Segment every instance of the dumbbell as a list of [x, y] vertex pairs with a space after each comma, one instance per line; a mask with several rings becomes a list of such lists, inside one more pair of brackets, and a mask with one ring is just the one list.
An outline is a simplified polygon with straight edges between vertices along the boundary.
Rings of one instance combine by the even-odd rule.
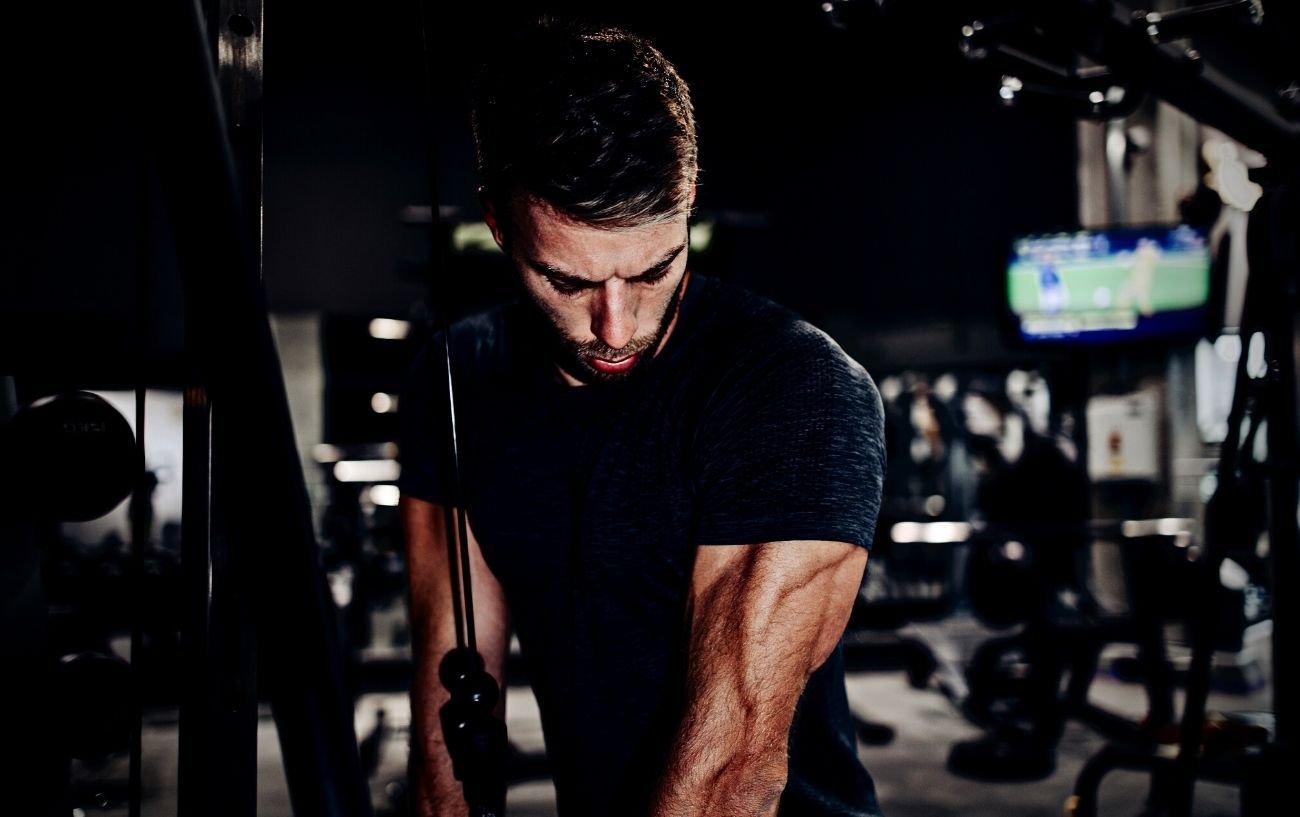
[[127, 420], [106, 399], [84, 390], [46, 396], [21, 409], [0, 431], [0, 448], [5, 494], [24, 496], [30, 507], [61, 521], [86, 521], [105, 515], [130, 495], [141, 468], [135, 437]]
[[84, 761], [95, 762], [127, 750], [134, 716], [133, 700], [135, 695], [130, 665], [120, 657], [97, 652], [80, 652], [64, 656], [58, 663], [55, 674], [59, 715], [63, 720], [62, 730], [68, 755]]

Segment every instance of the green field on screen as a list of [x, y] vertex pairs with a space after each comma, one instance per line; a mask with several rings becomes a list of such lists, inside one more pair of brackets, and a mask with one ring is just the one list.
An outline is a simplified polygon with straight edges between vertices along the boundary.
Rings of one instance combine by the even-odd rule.
[[[1125, 287], [1132, 270], [1131, 265], [1108, 260], [1057, 263], [1057, 269], [1066, 297], [1060, 308], [1064, 312], [1086, 311], [1122, 306], [1126, 297], [1132, 303], [1136, 296], [1131, 287]], [[1186, 253], [1166, 252], [1155, 265], [1150, 288], [1150, 306], [1155, 312], [1193, 308], [1204, 304], [1208, 297], [1208, 264], [1203, 253], [1190, 252]], [[1031, 262], [1015, 262], [1009, 270], [1009, 300], [1013, 311], [1019, 314], [1041, 311], [1048, 308], [1040, 301], [1039, 266]]]

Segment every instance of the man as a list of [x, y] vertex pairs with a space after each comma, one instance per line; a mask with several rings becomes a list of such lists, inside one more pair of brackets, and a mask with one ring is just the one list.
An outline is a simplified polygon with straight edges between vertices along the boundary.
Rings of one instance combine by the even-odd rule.
[[[614, 815], [876, 815], [873, 783], [857, 759], [838, 646], [865, 569], [882, 484], [883, 432], [879, 397], [868, 375], [826, 336], [772, 303], [687, 271], [688, 220], [697, 169], [694, 118], [686, 84], [652, 45], [623, 31], [542, 24], [511, 43], [480, 78], [474, 120], [486, 218], [496, 240], [518, 269], [521, 302], [461, 321], [450, 330], [464, 503], [468, 518], [477, 640], [490, 672], [500, 681], [512, 626], [539, 704], [560, 815]], [[440, 657], [456, 644], [447, 581], [444, 503], [450, 492], [447, 398], [440, 343], [417, 359], [403, 400], [402, 487], [416, 643], [413, 740], [419, 814], [465, 814], [459, 785], [452, 776], [436, 713], [447, 697], [436, 676]]]

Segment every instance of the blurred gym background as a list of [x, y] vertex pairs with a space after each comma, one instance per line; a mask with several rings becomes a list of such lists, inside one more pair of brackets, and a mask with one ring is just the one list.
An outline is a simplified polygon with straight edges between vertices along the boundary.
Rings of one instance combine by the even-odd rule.
[[[691, 237], [692, 268], [768, 294], [825, 330], [873, 374], [886, 401], [890, 467], [876, 544], [846, 641], [862, 753], [892, 817], [960, 815], [1150, 814], [1263, 815], [1295, 751], [1289, 716], [1295, 677], [1273, 660], [1285, 601], [1274, 588], [1295, 578], [1295, 161], [1300, 130], [1300, 11], [1292, 2], [929, 2], [850, 0], [708, 7], [682, 2], [465, 4], [206, 1], [197, 7], [22, 9], [15, 24], [0, 312], [0, 409], [5, 663], [16, 736], [3, 790], [19, 814], [405, 814], [410, 654], [397, 486], [396, 420], [406, 369], [441, 309], [461, 314], [511, 296], [509, 269], [481, 221], [465, 90], [476, 54], [507, 19], [548, 12], [625, 25], [654, 39], [694, 87], [703, 167]], [[510, 668], [511, 814], [553, 814], [540, 727], [523, 672]], [[59, 449], [47, 441], [73, 427], [112, 436]]]

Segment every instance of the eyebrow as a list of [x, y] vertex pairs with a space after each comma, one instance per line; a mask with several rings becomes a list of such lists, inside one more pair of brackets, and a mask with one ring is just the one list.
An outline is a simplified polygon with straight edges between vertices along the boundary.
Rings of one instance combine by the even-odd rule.
[[[540, 273], [560, 284], [575, 287], [593, 287], [602, 283], [583, 278], [558, 267], [526, 257], [526, 263]], [[684, 242], [667, 253], [657, 262], [650, 267], [626, 279], [629, 282], [637, 282], [653, 277], [671, 265], [686, 248], [688, 244]]]

